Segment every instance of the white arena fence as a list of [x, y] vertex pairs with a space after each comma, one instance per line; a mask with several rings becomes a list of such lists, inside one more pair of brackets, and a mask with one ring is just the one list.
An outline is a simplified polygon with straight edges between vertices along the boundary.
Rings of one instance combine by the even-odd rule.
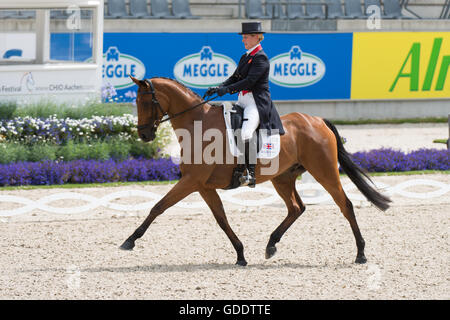
[[[62, 192], [43, 197], [38, 200], [32, 200], [25, 197], [6, 195], [0, 195], [0, 205], [6, 203], [16, 203], [24, 205], [19, 208], [4, 210], [0, 210], [0, 216], [8, 217], [26, 214], [38, 210], [56, 214], [72, 214], [85, 213], [100, 207], [123, 212], [133, 212], [150, 210], [164, 195], [153, 192], [133, 189], [110, 193], [100, 198], [76, 192]], [[438, 198], [450, 192], [450, 185], [442, 182], [429, 179], [412, 179], [393, 185], [378, 182], [374, 183], [378, 189], [388, 196], [396, 195], [408, 198], [419, 199], [427, 199]], [[218, 191], [223, 202], [244, 207], [260, 207], [283, 202], [274, 188], [257, 185], [255, 189], [244, 189], [240, 188], [226, 191]], [[297, 184], [297, 189], [304, 203], [309, 205], [330, 204], [334, 203], [331, 197], [318, 182], [305, 182], [305, 179]], [[353, 183], [342, 185], [348, 197], [358, 205], [369, 205], [368, 201], [356, 188]], [[185, 200], [176, 204], [175, 207], [186, 209], [199, 209], [208, 208], [204, 201], [189, 201]], [[50, 205], [53, 201], [74, 200], [88, 203], [79, 206], [61, 207], [55, 207]], [[136, 197], [150, 200], [132, 204], [121, 204], [113, 202], [117, 199], [136, 198]], [[265, 194], [257, 199], [240, 199], [239, 194], [248, 193]], [[433, 187], [434, 191], [418, 192], [406, 190], [415, 187], [425, 187]]]

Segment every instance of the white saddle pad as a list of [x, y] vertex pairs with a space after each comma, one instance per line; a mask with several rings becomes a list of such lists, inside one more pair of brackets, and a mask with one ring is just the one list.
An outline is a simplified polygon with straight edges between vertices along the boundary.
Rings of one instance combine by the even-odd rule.
[[[264, 159], [273, 159], [279, 154], [280, 150], [280, 134], [269, 135], [265, 134], [263, 130], [260, 134], [260, 142], [261, 146], [260, 150], [257, 155], [257, 158]], [[227, 133], [227, 140], [229, 145], [229, 149], [234, 157], [238, 157], [240, 154], [240, 152], [236, 145], [234, 137], [233, 130], [231, 126], [231, 116], [233, 105], [229, 102], [223, 102], [223, 110]]]

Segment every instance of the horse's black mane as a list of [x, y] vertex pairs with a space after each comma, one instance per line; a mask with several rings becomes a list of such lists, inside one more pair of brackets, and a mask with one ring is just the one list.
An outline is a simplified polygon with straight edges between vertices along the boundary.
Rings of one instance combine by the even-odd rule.
[[202, 99], [201, 96], [190, 89], [180, 82], [178, 80], [166, 77], [154, 77], [149, 80], [151, 80], [157, 78], [163, 79], [170, 80], [176, 83], [187, 90], [187, 91], [191, 93], [195, 96], [201, 99]]

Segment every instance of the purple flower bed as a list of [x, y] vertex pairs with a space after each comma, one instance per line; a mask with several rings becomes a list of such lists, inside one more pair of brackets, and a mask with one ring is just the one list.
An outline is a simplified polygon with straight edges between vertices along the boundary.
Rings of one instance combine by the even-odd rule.
[[[122, 162], [111, 160], [106, 161], [86, 160], [79, 160], [68, 162], [54, 162], [50, 161], [38, 162], [22, 162], [0, 165], [0, 186], [39, 185], [46, 185], [72, 183], [99, 183], [125, 181], [159, 181], [180, 179], [179, 167], [169, 159], [130, 159]], [[378, 149], [365, 152], [359, 152], [352, 154], [353, 161], [368, 172], [382, 172], [424, 170], [450, 170], [450, 150], [422, 149], [405, 154], [405, 153], [391, 149]]]
[[169, 159], [132, 159], [121, 162], [117, 162], [113, 160], [104, 161], [86, 160], [80, 160], [68, 162], [54, 162], [50, 161], [38, 162], [21, 162], [12, 164], [0, 165], [0, 186], [41, 185], [47, 185], [71, 183], [100, 183], [124, 181], [159, 181], [180, 179], [180, 174], [179, 167]]
[[422, 170], [450, 170], [450, 150], [428, 149], [421, 149], [407, 153], [406, 153], [388, 148], [384, 149], [377, 149], [366, 152], [357, 152], [352, 154], [353, 161], [368, 172], [398, 172]]

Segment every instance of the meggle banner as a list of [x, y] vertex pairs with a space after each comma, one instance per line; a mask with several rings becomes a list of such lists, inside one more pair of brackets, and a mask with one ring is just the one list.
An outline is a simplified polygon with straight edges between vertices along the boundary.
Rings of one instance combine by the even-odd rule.
[[[243, 45], [241, 36], [233, 33], [104, 33], [104, 59], [103, 74], [104, 82], [115, 86], [122, 100], [132, 100], [135, 95], [136, 88], [128, 77], [128, 73], [138, 78], [165, 77], [174, 78], [202, 96], [208, 87], [218, 85], [232, 75], [242, 54], [246, 51]], [[262, 45], [271, 62], [270, 78], [270, 91], [274, 100], [335, 99], [350, 99], [350, 91], [352, 52], [352, 33], [322, 34], [275, 34], [271, 33], [266, 35]], [[222, 100], [237, 99], [237, 95], [232, 96], [226, 95]]]
[[270, 78], [270, 88], [273, 100], [305, 100], [350, 99], [352, 45], [352, 33], [335, 33], [333, 34], [267, 34], [262, 46], [269, 57], [271, 63]]
[[426, 98], [450, 98], [450, 80], [448, 80], [448, 70], [450, 66], [450, 32], [392, 32], [374, 33], [354, 33], [352, 82], [351, 99], [403, 99]]
[[[311, 34], [267, 33], [262, 44], [271, 64], [269, 79], [272, 99], [279, 100], [405, 99], [430, 98], [450, 98], [450, 83], [448, 79], [450, 63], [450, 32], [359, 32], [355, 33], [317, 33]], [[133, 101], [136, 95], [136, 87], [127, 75], [131, 74], [138, 78], [165, 77], [174, 78], [202, 96], [209, 86], [216, 86], [232, 75], [241, 56], [245, 51], [240, 35], [232, 33], [104, 33], [104, 44], [103, 80], [116, 88], [120, 101]], [[67, 34], [51, 34], [51, 59], [86, 61], [91, 55], [91, 40], [88, 34], [73, 35]], [[0, 48], [4, 51], [10, 49], [23, 49], [16, 43], [11, 43], [12, 47]], [[226, 95], [221, 100], [234, 100], [238, 97]]]

